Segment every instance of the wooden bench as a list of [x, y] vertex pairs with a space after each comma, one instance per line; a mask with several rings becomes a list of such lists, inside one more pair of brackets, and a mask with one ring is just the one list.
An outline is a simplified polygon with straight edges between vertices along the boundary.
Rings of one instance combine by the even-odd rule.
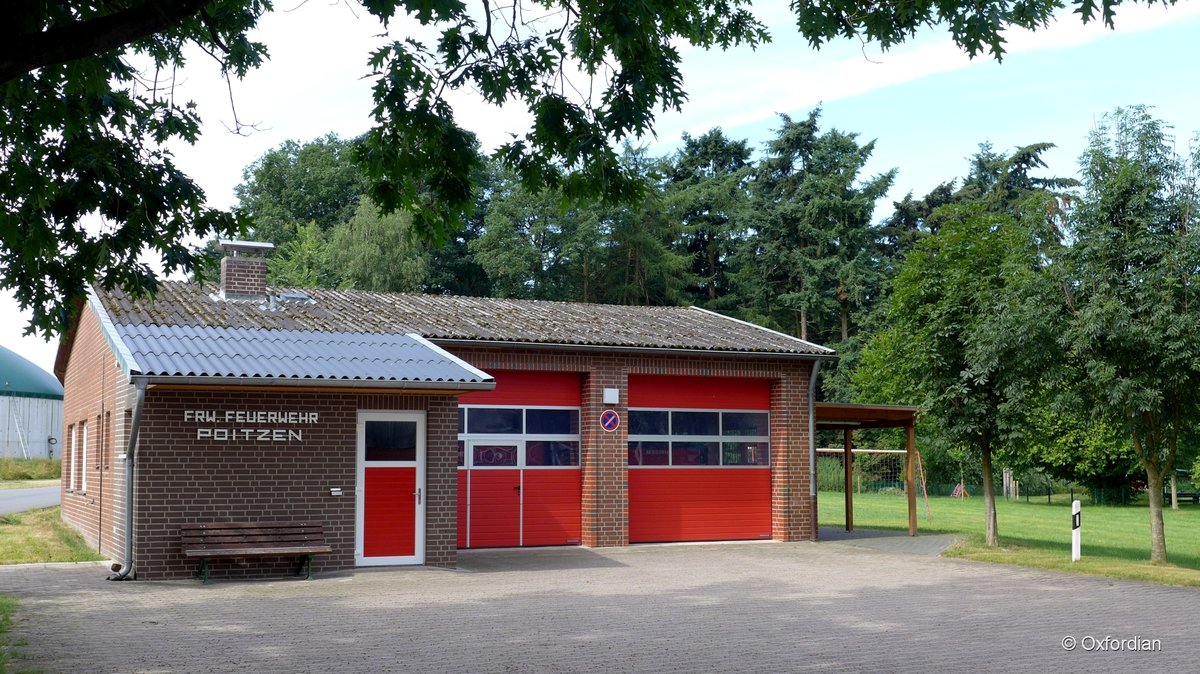
[[[1177, 494], [1178, 502], [1182, 504], [1186, 501], [1189, 501], [1193, 504], [1200, 504], [1200, 492], [1178, 492]], [[1163, 502], [1164, 506], [1169, 506], [1171, 503], [1171, 495], [1169, 491], [1164, 493], [1164, 498]]]
[[181, 526], [182, 551], [186, 557], [200, 559], [200, 568], [198, 576], [204, 584], [208, 583], [208, 564], [210, 559], [221, 558], [288, 556], [303, 556], [304, 560], [297, 571], [307, 570], [306, 579], [312, 580], [312, 559], [315, 554], [332, 553], [332, 548], [324, 542], [322, 524], [293, 522], [215, 522], [211, 523], [189, 524]]

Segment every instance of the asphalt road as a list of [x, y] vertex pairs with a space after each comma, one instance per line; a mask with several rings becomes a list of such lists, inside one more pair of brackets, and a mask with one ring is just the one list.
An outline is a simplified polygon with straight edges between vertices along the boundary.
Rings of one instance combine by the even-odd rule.
[[14, 513], [32, 509], [49, 507], [59, 504], [60, 500], [61, 490], [59, 486], [22, 489], [0, 489], [0, 515]]

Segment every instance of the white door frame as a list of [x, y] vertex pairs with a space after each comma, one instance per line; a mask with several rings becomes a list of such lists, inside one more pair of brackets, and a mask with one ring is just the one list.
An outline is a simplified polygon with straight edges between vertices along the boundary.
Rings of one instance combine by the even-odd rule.
[[[357, 416], [356, 433], [356, 512], [355, 535], [355, 561], [358, 566], [425, 564], [426, 514], [426, 416], [424, 411], [360, 411]], [[365, 426], [367, 421], [410, 421], [416, 423], [416, 461], [373, 462], [371, 467], [416, 467], [416, 492], [412, 495], [415, 502], [415, 543], [414, 554], [410, 556], [364, 557], [365, 472]]]

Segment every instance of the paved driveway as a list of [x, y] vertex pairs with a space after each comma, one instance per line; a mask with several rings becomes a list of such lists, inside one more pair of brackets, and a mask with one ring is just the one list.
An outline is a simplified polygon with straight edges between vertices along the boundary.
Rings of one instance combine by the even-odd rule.
[[[624, 549], [555, 549], [466, 553], [457, 572], [422, 568], [369, 570], [321, 577], [314, 581], [230, 582], [108, 582], [100, 565], [0, 567], [0, 590], [21, 598], [11, 635], [24, 654], [13, 666], [52, 672], [376, 672], [563, 672], [1030, 671], [1195, 671], [1200, 653], [1195, 620], [1200, 591], [1012, 568], [869, 549], [834, 543], [752, 543], [633, 547]], [[1104, 637], [1159, 639], [1161, 652], [1096, 651]], [[1064, 636], [1077, 639], [1075, 651], [1063, 650]]]

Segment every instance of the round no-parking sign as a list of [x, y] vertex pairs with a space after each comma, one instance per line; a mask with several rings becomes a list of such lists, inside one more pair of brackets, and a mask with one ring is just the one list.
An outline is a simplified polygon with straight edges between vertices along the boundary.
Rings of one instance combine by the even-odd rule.
[[620, 416], [613, 410], [605, 410], [600, 417], [600, 424], [603, 430], [607, 432], [614, 432], [620, 425]]

